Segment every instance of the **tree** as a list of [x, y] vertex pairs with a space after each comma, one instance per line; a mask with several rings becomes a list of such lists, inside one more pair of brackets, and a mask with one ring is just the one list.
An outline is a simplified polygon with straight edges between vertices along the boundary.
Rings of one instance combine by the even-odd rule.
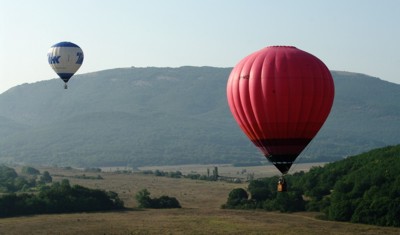
[[0, 180], [2, 181], [10, 179], [13, 179], [17, 177], [18, 175], [14, 169], [3, 165], [0, 165]]
[[291, 212], [304, 210], [324, 212], [328, 220], [347, 221], [385, 226], [393, 226], [400, 227], [400, 174], [398, 170], [400, 166], [400, 145], [375, 150], [356, 156], [349, 157], [341, 161], [330, 163], [322, 167], [314, 167], [307, 173], [302, 172], [284, 176], [290, 188], [286, 193], [276, 193], [276, 187], [277, 177], [264, 178], [251, 181], [247, 187], [251, 197], [250, 201], [240, 189], [231, 190], [226, 204], [222, 205], [222, 208], [249, 209], [260, 208], [271, 211]]
[[52, 182], [52, 178], [48, 171], [44, 171], [42, 176], [40, 178], [40, 182], [43, 183], [50, 183]]
[[143, 208], [147, 208], [151, 207], [152, 201], [151, 203], [150, 192], [146, 189], [141, 189], [135, 196], [135, 197], [138, 203], [138, 207]]
[[32, 167], [28, 166], [23, 166], [21, 170], [22, 173], [30, 175], [39, 175], [40, 173], [40, 171]]
[[0, 165], [0, 192], [13, 192], [16, 190], [14, 184], [14, 182], [18, 176], [18, 175], [14, 169], [3, 165]]
[[235, 188], [229, 193], [228, 198], [225, 204], [221, 206], [223, 207], [221, 208], [241, 208], [248, 204], [249, 201], [248, 200], [249, 196], [245, 189], [239, 188]]
[[181, 208], [181, 206], [177, 199], [176, 198], [163, 195], [164, 196], [162, 196], [158, 198], [152, 199], [152, 208]]
[[297, 191], [289, 191], [291, 192], [278, 193], [277, 195], [276, 202], [277, 208], [275, 208], [280, 210], [280, 212], [289, 212], [304, 211], [305, 209], [305, 201], [303, 200], [301, 192]]
[[234, 208], [239, 205], [247, 201], [248, 199], [248, 194], [244, 189], [240, 188], [235, 188], [237, 189], [234, 189], [230, 192], [227, 200], [226, 205], [229, 208]]
[[23, 189], [23, 188], [27, 189], [30, 186], [28, 181], [25, 178], [21, 177], [17, 177], [16, 179], [15, 177], [14, 184], [14, 188], [15, 190], [13, 191], [18, 191]]
[[0, 196], [0, 217], [35, 214], [52, 213], [84, 212], [92, 211], [115, 210], [123, 208], [123, 203], [115, 192], [106, 192], [102, 190], [86, 188], [78, 185], [70, 186], [68, 180], [65, 180], [61, 183], [55, 183], [50, 186], [45, 186], [41, 187], [39, 194], [29, 194], [25, 193], [17, 194], [7, 194]]
[[249, 193], [250, 191], [251, 199], [256, 201], [259, 202], [264, 201], [268, 199], [272, 199], [275, 195], [271, 191], [276, 188], [277, 177], [273, 177], [271, 178], [261, 179], [250, 181], [248, 188]]
[[328, 218], [333, 220], [340, 221], [349, 221], [351, 218], [354, 211], [351, 201], [347, 200], [342, 200], [344, 201], [339, 201], [331, 203], [330, 207], [328, 209]]
[[146, 189], [141, 189], [135, 196], [136, 199], [138, 203], [138, 207], [143, 208], [181, 208], [181, 206], [179, 202], [176, 198], [167, 196], [164, 195], [159, 198], [153, 198], [155, 199], [150, 198], [150, 192]]
[[112, 191], [109, 191], [107, 194], [110, 199], [114, 204], [117, 208], [124, 208], [124, 203], [119, 197], [117, 193]]

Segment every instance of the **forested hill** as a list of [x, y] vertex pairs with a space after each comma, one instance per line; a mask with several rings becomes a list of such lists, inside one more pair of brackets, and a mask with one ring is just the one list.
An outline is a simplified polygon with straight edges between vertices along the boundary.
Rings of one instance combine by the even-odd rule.
[[288, 184], [288, 191], [284, 193], [276, 193], [276, 187], [277, 177], [268, 178], [251, 181], [248, 186], [249, 195], [242, 189], [233, 190], [223, 208], [250, 209], [263, 209], [273, 211], [279, 210], [283, 212], [305, 211], [316, 211], [325, 213], [327, 219], [385, 226], [393, 226], [400, 227], [400, 170], [400, 144], [372, 150], [368, 152], [328, 164], [323, 167], [313, 167], [308, 173], [300, 172], [285, 177]]
[[[22, 162], [79, 166], [91, 166], [130, 165], [134, 166], [149, 165], [202, 163], [232, 163], [265, 160], [258, 150], [249, 142], [233, 119], [226, 102], [226, 84], [231, 68], [197, 67], [186, 66], [177, 68], [121, 68], [102, 71], [75, 76], [69, 81], [69, 90], [64, 90], [61, 80], [55, 79], [16, 86], [0, 95], [0, 162]], [[301, 161], [329, 161], [339, 159], [375, 148], [400, 143], [400, 85], [391, 83], [362, 74], [333, 71], [336, 95], [331, 115], [317, 137], [302, 155]]]
[[[395, 226], [400, 227], [400, 173], [398, 169], [400, 168], [400, 145], [396, 145], [374, 150], [337, 162], [329, 164], [321, 170], [316, 169], [308, 173], [308, 177], [303, 177], [303, 183], [309, 186], [307, 193], [315, 199], [313, 207], [319, 207], [319, 210], [324, 211], [329, 219], [340, 221], [349, 221], [359, 223], [373, 224], [383, 226]], [[310, 182], [316, 183], [310, 186]]]

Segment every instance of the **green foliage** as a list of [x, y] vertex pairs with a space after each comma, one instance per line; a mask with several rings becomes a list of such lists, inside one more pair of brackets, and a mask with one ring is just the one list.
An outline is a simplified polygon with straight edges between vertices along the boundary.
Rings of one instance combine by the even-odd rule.
[[156, 176], [163, 176], [173, 178], [179, 178], [183, 177], [183, 176], [182, 172], [178, 171], [172, 172], [165, 172], [157, 169], [152, 173]]
[[146, 189], [142, 189], [135, 195], [135, 199], [136, 199], [138, 203], [138, 207], [143, 208], [159, 208], [157, 209], [166, 208], [181, 208], [181, 206], [179, 202], [176, 198], [167, 196], [164, 195], [158, 198], [151, 198], [150, 196], [150, 192]]
[[44, 171], [41, 177], [40, 178], [40, 182], [43, 183], [50, 183], [52, 182], [52, 178], [48, 171]]
[[225, 205], [225, 208], [233, 208], [237, 207], [237, 206], [247, 202], [248, 198], [248, 194], [245, 189], [239, 188], [235, 188], [237, 189], [233, 189], [229, 194], [227, 201]]
[[36, 186], [36, 182], [35, 178], [26, 178], [18, 175], [14, 169], [3, 165], [0, 165], [0, 192], [6, 193], [11, 192], [26, 191], [30, 188]]
[[365, 223], [386, 226], [400, 226], [400, 215], [398, 207], [400, 191], [400, 173], [398, 170], [400, 167], [400, 145], [377, 149], [333, 163], [327, 164], [326, 166], [312, 169], [299, 180], [304, 190], [306, 196], [312, 199], [307, 203], [306, 207], [308, 210], [321, 211], [325, 212], [328, 219], [343, 221], [349, 221], [359, 223]]
[[52, 186], [41, 187], [39, 194], [7, 194], [0, 197], [0, 217], [5, 217], [21, 215], [53, 213], [87, 212], [96, 211], [115, 210], [123, 208], [123, 203], [115, 192], [106, 192], [102, 190], [94, 189], [89, 189], [78, 185], [70, 186], [69, 181], [65, 179], [60, 182], [53, 183]]
[[350, 170], [347, 174], [340, 178], [334, 186], [331, 196], [331, 203], [328, 209], [328, 218], [343, 221], [348, 221], [386, 226], [400, 226], [399, 200], [400, 190], [399, 184], [400, 180], [400, 174], [398, 170], [400, 167], [400, 145], [373, 150], [347, 160], [351, 165]]
[[[396, 145], [374, 150], [333, 163], [329, 163], [323, 167], [314, 167], [307, 173], [302, 172], [284, 176], [289, 186], [288, 192], [282, 193], [276, 193], [276, 187], [277, 177], [273, 177], [251, 181], [248, 187], [251, 196], [251, 200], [234, 201], [235, 205], [230, 207], [225, 204], [223, 208], [235, 208], [246, 209], [262, 208], [268, 210], [278, 210], [282, 212], [305, 211], [303, 210], [324, 212], [327, 219], [371, 224], [383, 226], [393, 226], [400, 227], [400, 170], [400, 145]], [[228, 203], [231, 196], [231, 193], [228, 198]]]
[[15, 170], [4, 165], [0, 165], [0, 192], [10, 192], [14, 191], [14, 183], [18, 175]]
[[151, 208], [181, 208], [181, 206], [177, 199], [175, 197], [171, 197], [163, 195], [164, 196], [160, 196], [162, 197], [152, 199], [152, 203]]
[[[190, 173], [186, 175], [183, 175], [182, 172], [178, 171], [173, 171], [167, 172], [156, 169], [155, 171], [149, 170], [145, 170], [140, 172], [143, 174], [152, 174], [156, 176], [174, 178], [186, 178], [194, 180], [202, 180], [211, 181], [215, 181], [219, 178], [216, 175], [217, 171], [216, 173], [214, 169], [213, 171], [213, 175], [203, 175], [196, 173]], [[225, 181], [229, 182], [235, 182], [235, 180], [231, 179]]]
[[[248, 190], [250, 194], [250, 199], [249, 199], [246, 191], [242, 189], [235, 189], [230, 192], [227, 202], [221, 207], [224, 208], [249, 209], [262, 209], [270, 211], [292, 212], [305, 210], [305, 202], [302, 197], [302, 192], [292, 188], [290, 192], [278, 193], [276, 189], [278, 180], [278, 177], [272, 177], [268, 178], [261, 179], [257, 180], [254, 180], [249, 183]], [[292, 183], [292, 179], [288, 177], [287, 181]]]
[[143, 208], [151, 208], [151, 204], [150, 192], [146, 189], [141, 189], [135, 196], [135, 198], [138, 203], [138, 207]]
[[21, 170], [21, 173], [29, 175], [39, 175], [40, 173], [40, 171], [32, 167], [28, 166], [23, 166]]
[[249, 185], [248, 186], [248, 191], [250, 192], [251, 198], [251, 199], [256, 201], [259, 202], [264, 201], [268, 199], [270, 199], [274, 197], [273, 192], [275, 190], [276, 186], [276, 177], [271, 177], [273, 178], [269, 178], [263, 179], [250, 181]]
[[289, 212], [304, 211], [305, 209], [305, 201], [303, 200], [301, 192], [297, 191], [287, 191], [289, 192], [276, 193], [276, 198], [264, 201], [263, 208], [267, 210], [272, 211], [278, 210], [281, 212]]
[[4, 165], [0, 165], [0, 182], [6, 181], [10, 179], [14, 179], [17, 178], [18, 175], [14, 169], [6, 166]]
[[83, 179], [98, 180], [103, 180], [103, 177], [101, 175], [93, 176], [88, 176], [84, 174], [80, 175], [76, 175], [72, 177], [74, 178]]

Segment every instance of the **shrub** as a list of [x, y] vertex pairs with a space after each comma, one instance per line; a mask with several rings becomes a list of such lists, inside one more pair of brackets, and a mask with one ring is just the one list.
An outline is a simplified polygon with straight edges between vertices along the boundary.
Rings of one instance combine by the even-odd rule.
[[224, 208], [235, 208], [244, 204], [246, 204], [246, 203], [248, 199], [248, 194], [245, 189], [239, 188], [235, 188], [237, 189], [234, 189], [230, 192], [226, 203], [223, 207]]
[[24, 166], [23, 168], [22, 166], [21, 172], [25, 174], [32, 175], [39, 175], [40, 173], [40, 171], [32, 167], [28, 166]]
[[157, 209], [164, 208], [181, 208], [181, 206], [179, 202], [176, 198], [167, 196], [164, 195], [158, 198], [150, 198], [150, 192], [146, 189], [141, 189], [135, 196], [140, 208], [159, 208]]

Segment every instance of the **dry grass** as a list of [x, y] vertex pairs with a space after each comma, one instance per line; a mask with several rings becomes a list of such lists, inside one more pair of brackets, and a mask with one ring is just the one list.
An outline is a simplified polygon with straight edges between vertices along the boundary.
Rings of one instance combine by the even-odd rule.
[[[217, 165], [218, 169], [219, 175], [230, 177], [236, 177], [240, 178], [245, 179], [247, 174], [253, 174], [257, 178], [270, 177], [279, 174], [279, 171], [273, 165], [253, 166], [234, 167], [228, 163], [223, 165]], [[179, 166], [161, 166], [141, 167], [140, 170], [156, 170], [156, 169], [168, 172], [173, 171], [180, 171], [184, 174], [195, 173], [206, 175], [207, 173], [207, 169], [210, 169], [210, 174], [216, 165], [181, 165]], [[293, 165], [289, 173], [291, 174], [295, 172], [302, 171], [307, 171], [313, 166], [321, 166], [326, 163], [300, 163]]]
[[[289, 234], [301, 235], [306, 234], [387, 234], [400, 234], [400, 229], [317, 220], [314, 213], [299, 213], [287, 214], [258, 211], [248, 211], [226, 210], [219, 209], [221, 204], [225, 203], [228, 193], [234, 188], [241, 187], [245, 188], [248, 184], [235, 184], [220, 182], [197, 181], [186, 179], [175, 179], [134, 174], [129, 175], [109, 173], [100, 173], [105, 180], [87, 180], [67, 177], [84, 174], [80, 171], [63, 171], [59, 169], [42, 169], [47, 170], [52, 174], [64, 175], [66, 177], [54, 177], [55, 181], [64, 178], [68, 178], [72, 184], [79, 184], [93, 188], [99, 188], [118, 192], [121, 198], [125, 201], [125, 205], [131, 209], [122, 212], [90, 213], [27, 216], [21, 217], [0, 219], [0, 234], [102, 234]], [[143, 188], [147, 188], [154, 197], [164, 195], [177, 197], [183, 207], [182, 209], [144, 210], [135, 209], [136, 205], [134, 195]], [[85, 173], [87, 175], [98, 176], [96, 174]]]

